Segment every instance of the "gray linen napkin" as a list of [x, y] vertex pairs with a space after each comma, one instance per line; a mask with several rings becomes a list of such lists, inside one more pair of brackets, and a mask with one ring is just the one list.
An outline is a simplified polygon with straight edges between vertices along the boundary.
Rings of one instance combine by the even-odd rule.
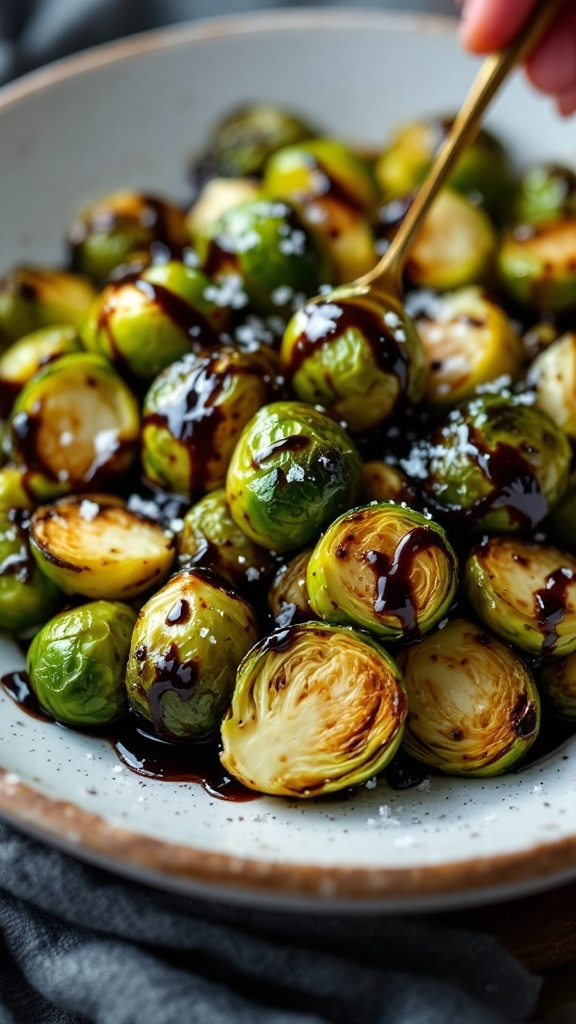
[[3, 947], [0, 962], [0, 1024], [332, 1024], [526, 1024], [534, 1009], [539, 983], [487, 936], [446, 927], [437, 917], [413, 918], [286, 913], [240, 908], [163, 892], [117, 878], [27, 838], [0, 824], [0, 931]]
[[[0, 823], [0, 1024], [337, 1024], [526, 1024], [533, 1010], [540, 984], [488, 937], [446, 928], [439, 920], [279, 913], [234, 908], [166, 893], [121, 880], [28, 839]], [[277, 6], [269, 0], [101, 0], [0, 0], [0, 81], [67, 53], [125, 34], [192, 17]], [[452, 12], [452, 0], [399, 2], [395, 6]], [[363, 6], [387, 6], [376, 0], [363, 0]]]

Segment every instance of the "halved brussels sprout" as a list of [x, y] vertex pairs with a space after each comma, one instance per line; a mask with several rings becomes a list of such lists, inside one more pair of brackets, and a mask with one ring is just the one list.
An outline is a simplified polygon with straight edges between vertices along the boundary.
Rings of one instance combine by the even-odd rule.
[[392, 503], [362, 507], [346, 513], [331, 524], [315, 547], [308, 565], [306, 578], [311, 608], [322, 618], [331, 622], [357, 625], [381, 637], [398, 638], [417, 637], [433, 628], [446, 613], [454, 597], [458, 581], [458, 566], [455, 554], [442, 528], [419, 512]]
[[304, 222], [293, 206], [282, 200], [256, 199], [227, 210], [203, 238], [197, 237], [197, 246], [206, 273], [220, 283], [231, 277], [239, 279], [253, 309], [264, 315], [288, 316], [296, 304], [318, 293], [320, 286], [331, 281], [333, 275], [330, 261], [321, 240]]
[[267, 159], [278, 149], [312, 137], [317, 133], [299, 114], [268, 104], [252, 104], [239, 108], [221, 120], [216, 127], [209, 141], [206, 155], [203, 161], [211, 166], [214, 174], [228, 177], [258, 175], [262, 172]]
[[221, 488], [208, 494], [190, 508], [184, 517], [182, 529], [178, 537], [178, 549], [181, 565], [191, 567], [201, 566], [219, 573], [235, 585], [240, 587], [265, 579], [271, 574], [274, 563], [269, 551], [255, 543], [243, 533], [230, 514], [225, 489]]
[[519, 375], [526, 356], [516, 327], [503, 309], [478, 287], [470, 286], [451, 293], [436, 295], [426, 292], [414, 292], [407, 302], [407, 310], [413, 318], [427, 357], [429, 370], [426, 388], [426, 398], [433, 406], [444, 406], [472, 397], [479, 386], [504, 376], [516, 379]]
[[511, 296], [520, 303], [541, 311], [555, 311], [569, 309], [576, 305], [576, 217], [567, 217], [534, 225], [520, 225], [509, 230], [503, 237], [497, 257], [497, 266], [502, 283]]
[[480, 283], [486, 279], [491, 269], [497, 245], [497, 238], [495, 229], [484, 211], [456, 192], [445, 190], [436, 198], [412, 247], [406, 266], [406, 276], [413, 285], [443, 291]]
[[100, 356], [87, 353], [78, 353], [65, 356], [48, 365], [29, 381], [17, 397], [10, 419], [10, 454], [13, 460], [70, 489], [95, 489], [103, 484], [123, 477], [132, 462], [138, 446], [140, 426], [139, 408], [135, 397], [107, 360]]
[[153, 383], [145, 398], [143, 414], [142, 447], [142, 462], [147, 479], [163, 488], [189, 497], [222, 487], [234, 448], [243, 428], [256, 412], [277, 393], [278, 385], [277, 365], [274, 352], [263, 348], [254, 352], [243, 352], [229, 347], [204, 356], [188, 354], [165, 369]]
[[103, 725], [119, 718], [127, 708], [127, 697], [124, 679], [136, 613], [130, 606], [119, 602], [97, 601], [61, 613], [49, 622], [36, 634], [28, 653], [27, 666], [31, 687], [42, 707], [58, 721], [82, 727]]
[[515, 205], [515, 219], [522, 224], [534, 224], [576, 214], [576, 173], [572, 169], [556, 163], [543, 163], [530, 168], [520, 177]]
[[[392, 198], [399, 197], [418, 188], [426, 176], [437, 154], [444, 143], [453, 121], [453, 117], [434, 117], [409, 123], [400, 127], [376, 163], [376, 176], [386, 196]], [[499, 215], [510, 192], [511, 174], [507, 155], [503, 146], [494, 135], [483, 129], [459, 160], [450, 178], [450, 187], [455, 190], [476, 200], [478, 196], [492, 214]]]
[[367, 504], [374, 501], [379, 503], [390, 502], [403, 503], [411, 507], [416, 507], [418, 500], [415, 488], [403, 471], [396, 466], [381, 460], [371, 460], [363, 464], [362, 473], [362, 503]]
[[309, 798], [338, 791], [367, 781], [387, 765], [400, 744], [406, 712], [406, 701], [400, 670], [389, 654], [372, 639], [351, 630], [313, 622], [277, 631], [256, 645], [240, 665], [230, 710], [222, 726], [222, 762], [226, 770], [248, 787], [267, 794]]
[[158, 584], [171, 568], [174, 558], [174, 540], [172, 534], [157, 523], [127, 508], [121, 500], [110, 495], [87, 494], [63, 499], [55, 504], [42, 506], [33, 513], [29, 530], [32, 552], [41, 570], [67, 594], [79, 594], [92, 599], [128, 600]]
[[400, 654], [398, 660], [404, 676], [410, 708], [402, 745], [408, 754], [425, 764], [450, 775], [491, 776], [507, 771], [528, 751], [538, 734], [540, 719], [540, 704], [536, 686], [528, 668], [512, 650], [475, 623], [458, 618]]
[[203, 740], [216, 734], [230, 701], [238, 664], [258, 638], [257, 625], [251, 608], [238, 593], [226, 587], [223, 580], [204, 569], [182, 570], [174, 575], [165, 586], [151, 597], [141, 610], [134, 630], [126, 677], [129, 702], [135, 711], [152, 722], [158, 735], [168, 739]]
[[61, 271], [21, 267], [14, 270], [0, 281], [0, 349], [4, 350], [9, 345], [25, 335], [45, 326], [67, 324], [80, 327], [96, 294], [94, 287], [85, 277]]
[[523, 650], [536, 654], [552, 654], [563, 656], [576, 650], [576, 558], [556, 547], [502, 536], [490, 538], [475, 548], [469, 555], [465, 569], [466, 590], [473, 607], [482, 620], [497, 633]]
[[199, 270], [176, 261], [147, 268], [136, 279], [108, 285], [93, 305], [82, 331], [82, 340], [87, 350], [101, 353], [138, 377], [152, 378], [185, 353], [214, 347], [219, 330], [225, 326], [228, 311], [217, 303], [218, 296], [209, 279]]
[[[568, 440], [546, 413], [518, 399], [496, 394], [484, 394], [453, 410], [436, 430], [426, 451], [427, 473], [423, 487], [437, 509], [456, 518], [461, 517], [469, 526], [494, 531], [506, 531], [537, 526], [561, 497], [567, 485], [571, 454]], [[403, 464], [409, 473], [411, 460]]]
[[286, 376], [298, 398], [305, 402], [323, 405], [334, 418], [345, 423], [353, 433], [370, 430], [389, 420], [397, 410], [409, 402], [416, 402], [423, 397], [426, 369], [425, 353], [411, 319], [402, 311], [398, 313], [382, 305], [378, 298], [349, 294], [345, 287], [331, 292], [320, 300], [308, 303], [296, 312], [288, 324], [281, 346], [281, 361]]
[[321, 234], [335, 266], [336, 278], [339, 282], [347, 282], [368, 271], [375, 264], [374, 236], [369, 220], [377, 205], [379, 194], [370, 164], [341, 142], [333, 139], [323, 138], [280, 149], [267, 163], [264, 178], [264, 185], [269, 195], [285, 199], [296, 204], [305, 222]]
[[576, 330], [565, 334], [538, 355], [531, 365], [527, 381], [535, 390], [537, 406], [546, 412], [571, 439], [576, 440]]
[[167, 253], [178, 255], [189, 244], [183, 212], [165, 200], [133, 191], [120, 191], [103, 197], [81, 210], [71, 224], [68, 233], [68, 242], [70, 246], [72, 269], [102, 281], [119, 265], [126, 263], [134, 253], [149, 249], [156, 243]]
[[257, 198], [260, 194], [260, 184], [253, 180], [242, 178], [233, 178], [217, 177], [206, 182], [200, 194], [186, 216], [186, 228], [192, 240], [205, 235], [225, 212], [240, 204]]
[[44, 502], [56, 500], [69, 493], [69, 488], [66, 484], [53, 481], [41, 473], [30, 469], [26, 466], [9, 463], [0, 468], [0, 511], [8, 512], [13, 509], [29, 510]]
[[0, 415], [5, 418], [9, 414], [15, 399], [26, 383], [43, 367], [65, 355], [80, 352], [82, 349], [76, 329], [67, 325], [58, 325], [39, 329], [23, 337], [9, 347], [0, 359]]
[[576, 722], [576, 652], [563, 657], [551, 657], [543, 661], [538, 676], [538, 681], [541, 692], [551, 706], [558, 717], [565, 721]]
[[0, 629], [18, 632], [26, 631], [47, 621], [63, 603], [64, 595], [37, 567], [31, 555], [27, 532], [24, 527], [25, 519], [15, 511], [0, 511]]
[[528, 326], [524, 331], [522, 335], [522, 343], [528, 362], [532, 362], [539, 354], [545, 350], [562, 336], [563, 330], [558, 319], [554, 314], [545, 314], [542, 319]]
[[362, 463], [358, 450], [346, 432], [326, 414], [302, 402], [276, 402], [261, 409], [246, 426], [235, 448], [227, 474], [226, 489], [231, 514], [242, 530], [258, 544], [278, 552], [301, 548], [314, 541], [322, 529], [345, 509], [354, 505], [360, 492]]
[[310, 605], [306, 581], [306, 570], [312, 553], [311, 549], [305, 549], [279, 568], [268, 590], [268, 607], [277, 626], [282, 627], [315, 619], [316, 617]]

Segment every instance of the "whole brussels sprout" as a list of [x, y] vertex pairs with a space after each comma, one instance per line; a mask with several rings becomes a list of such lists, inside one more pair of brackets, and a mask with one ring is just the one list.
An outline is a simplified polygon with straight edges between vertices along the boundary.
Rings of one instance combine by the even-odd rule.
[[207, 152], [202, 162], [209, 167], [213, 174], [228, 177], [259, 176], [268, 158], [277, 150], [313, 136], [317, 132], [299, 115], [280, 107], [268, 104], [251, 104], [240, 107], [222, 119], [217, 125], [208, 143]]
[[32, 332], [11, 345], [0, 358], [0, 416], [5, 418], [10, 412], [15, 399], [26, 383], [45, 366], [66, 355], [82, 351], [77, 331], [69, 325], [55, 325]]
[[64, 602], [64, 594], [38, 569], [31, 554], [24, 517], [13, 510], [0, 512], [0, 629], [16, 632], [22, 632], [46, 622]]
[[404, 674], [409, 706], [403, 745], [408, 754], [425, 764], [447, 774], [477, 776], [492, 776], [508, 770], [524, 756], [538, 735], [540, 720], [540, 703], [537, 689], [529, 670], [515, 653], [480, 626], [463, 618], [449, 623], [399, 655], [399, 664]]
[[531, 167], [520, 177], [515, 204], [515, 219], [521, 224], [534, 224], [569, 216], [576, 216], [576, 174], [574, 170], [556, 163], [543, 163]]
[[539, 311], [558, 311], [570, 309], [576, 305], [576, 215], [533, 225], [520, 225], [512, 228], [504, 234], [497, 256], [497, 267], [502, 284], [514, 300]]
[[333, 274], [331, 264], [320, 237], [307, 227], [294, 207], [283, 200], [256, 199], [227, 210], [209, 230], [204, 238], [197, 238], [197, 246], [206, 273], [217, 281], [224, 281], [228, 278], [239, 278], [252, 308], [261, 315], [274, 314], [283, 317], [288, 316], [296, 304], [306, 298], [317, 294], [321, 285], [331, 281]]
[[576, 722], [576, 652], [563, 657], [551, 657], [544, 660], [538, 675], [538, 681], [541, 692], [557, 716], [564, 721]]
[[222, 762], [226, 770], [248, 787], [269, 794], [308, 798], [335, 792], [367, 781], [388, 764], [400, 744], [406, 712], [405, 695], [400, 670], [388, 653], [369, 637], [344, 628], [308, 623], [277, 631], [256, 645], [240, 665], [231, 706], [222, 726]]
[[11, 459], [41, 474], [50, 481], [75, 489], [96, 489], [104, 483], [122, 478], [133, 461], [138, 445], [140, 429], [139, 408], [135, 397], [107, 360], [100, 356], [83, 352], [67, 355], [46, 366], [27, 383], [16, 399], [9, 422]]
[[75, 274], [52, 270], [21, 267], [14, 270], [0, 281], [0, 350], [6, 349], [10, 344], [29, 333], [45, 326], [67, 324], [79, 328], [96, 294], [94, 287], [87, 279]]
[[450, 405], [473, 396], [479, 386], [503, 377], [518, 379], [525, 359], [525, 353], [517, 329], [503, 308], [478, 287], [470, 286], [450, 293], [435, 295], [427, 291], [413, 293], [407, 300], [407, 309], [413, 319], [427, 358], [429, 370], [426, 387], [426, 399], [431, 405], [439, 407]]
[[362, 462], [358, 451], [346, 432], [326, 414], [304, 403], [292, 402], [276, 402], [261, 409], [246, 426], [235, 448], [227, 474], [226, 489], [231, 514], [243, 531], [256, 542], [269, 549], [280, 552], [301, 548], [315, 540], [322, 529], [345, 509], [354, 505], [360, 492]]
[[226, 325], [227, 310], [216, 302], [217, 295], [208, 278], [199, 270], [176, 261], [147, 268], [136, 279], [110, 284], [94, 303], [82, 331], [82, 340], [87, 350], [101, 353], [137, 377], [152, 378], [185, 353], [214, 347], [218, 338], [218, 331]]
[[166, 368], [152, 384], [144, 400], [142, 440], [142, 461], [146, 478], [162, 488], [190, 497], [222, 487], [233, 450], [244, 426], [260, 408], [276, 394], [278, 389], [278, 375], [274, 352], [263, 348], [255, 352], [243, 352], [229, 347], [202, 356], [189, 353]]
[[68, 233], [72, 268], [97, 280], [104, 280], [118, 265], [126, 263], [134, 253], [150, 249], [155, 244], [160, 245], [165, 252], [177, 255], [189, 244], [184, 215], [178, 208], [165, 200], [133, 191], [121, 191], [103, 197], [81, 210], [71, 224]]
[[189, 509], [184, 518], [182, 529], [178, 537], [178, 548], [180, 563], [186, 567], [205, 567], [218, 573], [238, 587], [264, 580], [271, 574], [274, 563], [270, 552], [255, 543], [240, 530], [229, 511], [225, 489], [221, 488], [206, 495]]
[[[428, 173], [435, 158], [446, 139], [453, 122], [453, 117], [434, 117], [410, 122], [400, 127], [376, 163], [375, 174], [386, 197], [393, 198], [400, 197], [418, 188]], [[475, 200], [479, 197], [491, 214], [497, 216], [502, 212], [510, 192], [511, 182], [511, 171], [506, 151], [498, 139], [483, 128], [459, 160], [449, 180], [451, 188]]]
[[311, 607], [318, 616], [331, 622], [356, 625], [382, 637], [395, 638], [413, 638], [431, 630], [447, 612], [455, 595], [458, 579], [457, 559], [443, 529], [419, 512], [390, 503], [370, 505], [347, 512], [330, 525], [315, 547], [308, 565], [306, 579]]
[[362, 487], [361, 500], [363, 505], [374, 501], [379, 503], [390, 502], [403, 503], [411, 507], [417, 507], [418, 499], [415, 488], [401, 469], [382, 460], [370, 460], [362, 465]]
[[258, 632], [253, 612], [245, 600], [235, 591], [227, 588], [223, 580], [203, 568], [178, 572], [141, 609], [133, 635], [126, 677], [129, 703], [136, 712], [152, 722], [157, 733], [167, 739], [203, 740], [216, 734], [231, 697], [238, 664], [257, 640]]
[[126, 710], [127, 700], [124, 678], [136, 613], [130, 606], [119, 602], [97, 601], [62, 612], [45, 625], [36, 635], [28, 652], [27, 666], [31, 687], [42, 707], [58, 721], [82, 727], [107, 724], [119, 718]]
[[570, 331], [554, 342], [536, 357], [531, 366], [528, 377], [528, 384], [535, 389], [537, 406], [548, 414], [555, 422], [572, 440], [576, 440], [576, 405], [574, 398], [576, 391], [576, 331]]
[[0, 469], [0, 511], [8, 512], [13, 509], [30, 510], [41, 503], [55, 500], [66, 495], [69, 490], [67, 484], [55, 482], [44, 474], [33, 470], [25, 466], [8, 463]]
[[282, 341], [281, 360], [286, 377], [300, 401], [323, 405], [334, 418], [345, 422], [350, 431], [361, 433], [383, 424], [408, 402], [416, 402], [422, 398], [425, 385], [426, 363], [422, 345], [410, 318], [402, 312], [398, 313], [383, 305], [376, 297], [354, 295], [343, 288], [333, 291], [318, 301], [308, 303], [295, 313], [288, 325]]
[[198, 197], [186, 215], [186, 228], [193, 243], [200, 237], [204, 237], [225, 212], [245, 202], [258, 198], [261, 191], [260, 184], [253, 180], [242, 178], [232, 178], [218, 177], [210, 180], [204, 185]]
[[370, 164], [338, 140], [322, 138], [283, 148], [268, 160], [265, 171], [264, 186], [269, 195], [295, 202], [304, 221], [321, 234], [334, 264], [337, 282], [347, 282], [367, 272], [375, 263], [374, 237], [369, 219], [377, 207], [379, 195]]
[[521, 649], [534, 654], [552, 654], [563, 656], [576, 650], [576, 558], [552, 545], [547, 545], [501, 536], [488, 539], [476, 547], [470, 554], [466, 563], [464, 580], [469, 600], [482, 621], [497, 634]]
[[127, 508], [122, 500], [111, 495], [87, 494], [65, 498], [54, 504], [40, 507], [33, 513], [30, 523], [30, 538], [32, 553], [42, 572], [68, 594], [78, 594], [93, 599], [128, 600], [158, 584], [168, 574], [174, 559], [174, 539], [171, 533], [156, 522]]
[[268, 606], [276, 625], [282, 627], [315, 619], [315, 614], [311, 609], [306, 582], [306, 570], [312, 553], [311, 549], [305, 549], [287, 562], [280, 566], [268, 590]]
[[[495, 394], [483, 394], [451, 412], [436, 430], [425, 452], [427, 468], [423, 485], [430, 500], [439, 511], [465, 521], [469, 526], [494, 531], [507, 531], [537, 526], [561, 497], [567, 485], [571, 454], [568, 440], [546, 413], [517, 399]], [[404, 466], [410, 475], [411, 459]]]

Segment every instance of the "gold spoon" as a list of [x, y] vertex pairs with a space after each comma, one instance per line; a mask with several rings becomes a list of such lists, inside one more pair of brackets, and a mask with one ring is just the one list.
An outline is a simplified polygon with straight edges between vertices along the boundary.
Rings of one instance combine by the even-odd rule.
[[[402, 272], [412, 244], [434, 199], [453, 169], [456, 162], [477, 135], [484, 112], [512, 68], [531, 51], [566, 0], [540, 0], [515, 39], [504, 50], [485, 59], [438, 155], [424, 182], [415, 197], [394, 239], [381, 259], [371, 271], [334, 292], [334, 297], [345, 295], [347, 299], [368, 296], [390, 311], [402, 312]], [[324, 295], [317, 301], [330, 302], [331, 295]]]

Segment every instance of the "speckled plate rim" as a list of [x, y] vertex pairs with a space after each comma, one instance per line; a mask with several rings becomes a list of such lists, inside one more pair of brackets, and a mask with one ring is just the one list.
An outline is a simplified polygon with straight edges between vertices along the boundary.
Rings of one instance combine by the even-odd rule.
[[[238, 857], [163, 841], [114, 825], [72, 803], [54, 799], [25, 784], [0, 765], [0, 815], [30, 835], [89, 862], [145, 882], [200, 895], [252, 903], [265, 902], [291, 909], [312, 903], [332, 909], [415, 910], [470, 905], [490, 899], [506, 899], [551, 887], [576, 877], [576, 834], [517, 852], [412, 868], [384, 868], [380, 865], [356, 867], [295, 864]], [[454, 34], [456, 21], [449, 17], [366, 10], [309, 9], [253, 12], [231, 17], [218, 17], [141, 34], [89, 50], [30, 73], [0, 89], [0, 112], [55, 84], [110, 64], [123, 62], [153, 51], [170, 49], [217, 38], [278, 31], [282, 28], [360, 27], [438, 34]]]

